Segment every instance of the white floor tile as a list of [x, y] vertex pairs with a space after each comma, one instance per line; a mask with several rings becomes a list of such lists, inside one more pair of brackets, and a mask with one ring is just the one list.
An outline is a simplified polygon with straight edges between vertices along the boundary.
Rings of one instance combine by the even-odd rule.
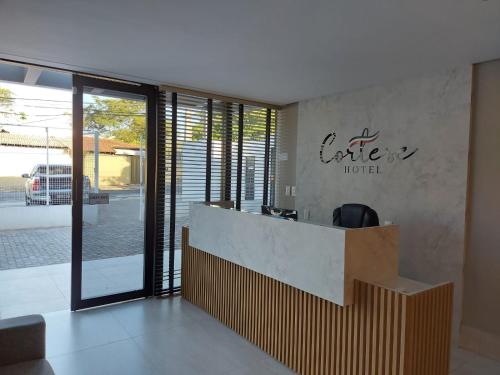
[[452, 359], [450, 369], [450, 375], [500, 375], [500, 362], [484, 357], [472, 352], [461, 349], [453, 349], [451, 357]]
[[54, 356], [73, 352], [130, 338], [129, 334], [125, 330], [121, 324], [117, 321], [111, 313], [101, 309], [93, 309], [91, 310], [72, 312], [67, 311], [44, 314], [46, 322], [46, 333], [47, 357], [49, 358]]
[[73, 375], [109, 375], [113, 374], [122, 375], [154, 375], [162, 373], [159, 369], [155, 369], [133, 340], [129, 339], [120, 341], [75, 352], [68, 354], [50, 358], [49, 361], [53, 368], [56, 374]]
[[15, 305], [34, 303], [37, 303], [54, 299], [64, 298], [64, 296], [57, 287], [54, 281], [48, 276], [34, 276], [23, 279], [3, 280], [0, 285], [0, 312], [6, 307], [11, 307]]
[[107, 308], [117, 319], [132, 337], [152, 333], [164, 333], [174, 327], [182, 325], [188, 325], [196, 321], [206, 320], [209, 315], [180, 298], [156, 299], [151, 298], [146, 300], [140, 300], [113, 306]]
[[68, 299], [64, 298], [53, 298], [41, 301], [35, 302], [34, 301], [26, 303], [12, 305], [0, 308], [0, 318], [8, 318], [21, 316], [26, 315], [30, 315], [34, 313], [40, 314], [47, 313], [55, 311], [60, 311], [65, 310], [69, 311], [70, 303]]

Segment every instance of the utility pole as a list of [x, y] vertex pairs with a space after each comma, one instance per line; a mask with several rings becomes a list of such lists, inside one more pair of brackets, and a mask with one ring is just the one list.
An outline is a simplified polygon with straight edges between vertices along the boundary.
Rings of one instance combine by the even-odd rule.
[[96, 130], [94, 130], [94, 192], [97, 193], [99, 192], [99, 139], [99, 132], [96, 128]]
[[46, 134], [46, 179], [45, 177], [46, 185], [46, 205], [50, 205], [50, 195], [49, 191], [50, 187], [49, 180], [50, 171], [49, 166], [49, 128], [45, 126]]
[[143, 221], [144, 210], [143, 197], [143, 144], [143, 137], [141, 133], [140, 138], [140, 147], [139, 162], [140, 160], [139, 171], [140, 184], [139, 189], [140, 196], [139, 205], [139, 221]]

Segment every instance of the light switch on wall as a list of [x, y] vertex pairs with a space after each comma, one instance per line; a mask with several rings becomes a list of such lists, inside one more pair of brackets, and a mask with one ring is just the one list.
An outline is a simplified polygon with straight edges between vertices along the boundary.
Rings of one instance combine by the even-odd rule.
[[297, 187], [293, 186], [291, 188], [291, 196], [295, 197], [296, 195], [296, 188]]
[[290, 196], [291, 192], [290, 186], [288, 185], [286, 185], [285, 188], [285, 196]]
[[287, 161], [288, 159], [288, 153], [281, 153], [279, 154], [278, 155], [278, 160], [281, 161]]

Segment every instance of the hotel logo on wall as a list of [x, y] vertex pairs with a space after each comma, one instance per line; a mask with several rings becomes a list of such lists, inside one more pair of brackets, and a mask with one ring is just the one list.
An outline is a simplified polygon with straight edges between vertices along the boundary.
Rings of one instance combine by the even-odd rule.
[[333, 162], [337, 164], [343, 164], [344, 173], [349, 174], [378, 174], [382, 173], [382, 163], [391, 163], [402, 162], [412, 157], [418, 150], [418, 148], [410, 148], [407, 146], [402, 146], [398, 149], [392, 149], [379, 145], [378, 140], [380, 131], [370, 134], [369, 129], [365, 128], [360, 136], [355, 136], [349, 139], [346, 147], [337, 147], [335, 143], [336, 139], [336, 132], [328, 133], [321, 144], [320, 153], [320, 161], [325, 164]]

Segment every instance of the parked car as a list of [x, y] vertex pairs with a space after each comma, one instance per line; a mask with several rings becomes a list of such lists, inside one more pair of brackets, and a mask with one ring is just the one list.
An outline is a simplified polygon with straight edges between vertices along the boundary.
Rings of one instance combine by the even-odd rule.
[[[49, 178], [48, 195], [46, 181], [47, 179], [46, 164], [36, 164], [30, 174], [23, 174], [22, 177], [27, 178], [25, 185], [25, 197], [26, 205], [39, 204], [46, 205], [49, 198], [49, 204], [71, 204], [72, 188], [72, 169], [71, 165], [59, 164], [49, 164]], [[90, 189], [90, 180], [88, 176], [84, 176], [84, 184], [83, 188], [84, 196], [88, 196]]]

